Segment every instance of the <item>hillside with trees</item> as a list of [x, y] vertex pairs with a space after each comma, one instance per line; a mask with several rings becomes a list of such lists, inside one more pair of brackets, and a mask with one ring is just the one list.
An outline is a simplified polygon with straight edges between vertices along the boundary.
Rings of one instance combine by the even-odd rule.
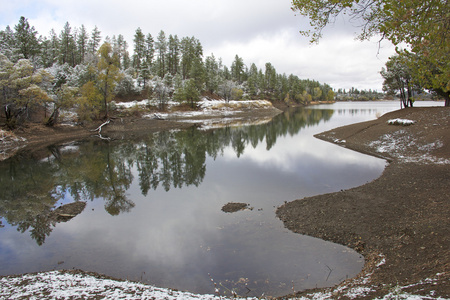
[[283, 102], [287, 104], [307, 104], [313, 101], [334, 101], [335, 95], [330, 85], [320, 83], [314, 80], [302, 79], [295, 75], [279, 74], [270, 62], [266, 63], [263, 70], [253, 63], [246, 65], [243, 58], [237, 54], [230, 67], [223, 64], [221, 58], [217, 58], [212, 54], [204, 56], [202, 44], [196, 37], [180, 37], [160, 31], [156, 37], [137, 28], [134, 34], [132, 52], [128, 51], [129, 46], [123, 35], [102, 38], [101, 31], [96, 27], [89, 31], [84, 25], [73, 29], [68, 21], [58, 34], [54, 29], [46, 36], [41, 36], [25, 17], [21, 17], [18, 24], [12, 29], [8, 26], [0, 32], [0, 86], [2, 91], [0, 98], [2, 124], [10, 128], [14, 128], [27, 120], [42, 121], [51, 126], [59, 122], [61, 111], [75, 111], [79, 123], [88, 122], [95, 119], [107, 119], [110, 113], [108, 104], [114, 99], [125, 101], [151, 99], [157, 100], [159, 109], [164, 109], [169, 100], [177, 101], [195, 109], [198, 101], [203, 97], [228, 100], [255, 99], [264, 99]]

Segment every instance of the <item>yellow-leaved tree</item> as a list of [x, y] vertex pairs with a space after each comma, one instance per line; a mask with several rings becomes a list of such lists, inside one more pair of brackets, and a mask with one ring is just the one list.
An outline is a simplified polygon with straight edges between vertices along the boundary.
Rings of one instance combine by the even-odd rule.
[[99, 60], [97, 64], [97, 83], [96, 85], [102, 95], [105, 112], [105, 119], [109, 119], [108, 104], [113, 98], [115, 87], [122, 77], [119, 67], [119, 59], [116, 53], [114, 53], [112, 47], [109, 43], [105, 42], [98, 51], [99, 56]]

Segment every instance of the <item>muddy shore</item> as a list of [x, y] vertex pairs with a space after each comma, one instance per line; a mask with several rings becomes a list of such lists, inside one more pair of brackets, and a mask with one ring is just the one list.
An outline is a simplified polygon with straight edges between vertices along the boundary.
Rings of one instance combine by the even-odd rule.
[[[366, 259], [365, 269], [357, 277], [331, 289], [322, 289], [323, 293], [333, 293], [334, 298], [348, 298], [350, 289], [364, 291], [356, 298], [371, 299], [386, 295], [397, 289], [410, 294], [450, 298], [450, 190], [449, 186], [450, 174], [450, 108], [437, 107], [435, 108], [411, 108], [389, 113], [376, 120], [342, 127], [317, 135], [316, 137], [354, 150], [384, 158], [390, 162], [379, 179], [362, 186], [340, 192], [316, 196], [292, 201], [278, 208], [277, 215], [290, 230], [348, 246], [363, 254]], [[397, 125], [389, 125], [388, 120], [397, 118], [413, 120], [414, 124], [409, 126]], [[295, 296], [306, 296], [312, 292], [307, 290]]]
[[[450, 178], [450, 109], [442, 107], [406, 109], [389, 113], [376, 120], [342, 127], [317, 135], [321, 139], [361, 152], [385, 158], [390, 162], [381, 177], [370, 183], [349, 190], [292, 201], [278, 208], [277, 215], [290, 230], [349, 246], [366, 256], [366, 266], [359, 276], [333, 288], [317, 290], [316, 293], [331, 293], [332, 298], [350, 298], [349, 290], [359, 289], [363, 292], [355, 297], [371, 299], [389, 294], [395, 289], [418, 295], [432, 295], [436, 297], [450, 298], [450, 239], [449, 235], [450, 221], [450, 190], [447, 185]], [[51, 144], [94, 136], [94, 130], [99, 124], [87, 127], [76, 127], [58, 126], [54, 128], [39, 126], [30, 126], [14, 132], [19, 136], [27, 138], [27, 148], [35, 150], [42, 149]], [[131, 119], [122, 120], [106, 127], [104, 133], [115, 134], [127, 133], [128, 138], [144, 133], [189, 127], [196, 125], [165, 120]], [[388, 125], [387, 120], [401, 118], [416, 121], [412, 126]], [[313, 291], [306, 291], [295, 295], [309, 297]]]

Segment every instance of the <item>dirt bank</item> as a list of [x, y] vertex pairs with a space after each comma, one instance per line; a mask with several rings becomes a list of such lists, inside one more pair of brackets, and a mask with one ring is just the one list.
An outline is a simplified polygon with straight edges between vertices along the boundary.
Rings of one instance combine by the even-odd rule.
[[[336, 298], [363, 298], [370, 299], [398, 292], [450, 298], [450, 190], [449, 186], [450, 174], [450, 108], [439, 107], [437, 108], [411, 108], [389, 113], [376, 120], [342, 127], [317, 135], [317, 137], [358, 151], [386, 158], [390, 163], [380, 178], [363, 186], [344, 191], [296, 200], [279, 207], [276, 214], [284, 223], [286, 227], [295, 232], [316, 237], [349, 246], [366, 256], [366, 266], [358, 278], [342, 283], [340, 287], [320, 290]], [[407, 126], [388, 124], [388, 120], [397, 118], [412, 120], [415, 124]], [[309, 295], [311, 291], [296, 295]]]

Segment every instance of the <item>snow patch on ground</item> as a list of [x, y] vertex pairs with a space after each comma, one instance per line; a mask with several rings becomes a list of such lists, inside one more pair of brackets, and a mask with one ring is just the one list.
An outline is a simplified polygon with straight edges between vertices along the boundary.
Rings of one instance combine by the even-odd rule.
[[[127, 281], [102, 278], [76, 271], [51, 271], [32, 274], [5, 276], [0, 278], [0, 299], [130, 299], [162, 299], [173, 300], [177, 299], [198, 300], [255, 299], [272, 299], [263, 297], [257, 298], [248, 298], [236, 296], [231, 298], [221, 296], [216, 288], [216, 295], [210, 294], [203, 295], [156, 287], [151, 285]], [[302, 300], [312, 299], [319, 300], [343, 298], [350, 299], [355, 299], [363, 297], [370, 297], [371, 293], [381, 289], [386, 289], [385, 295], [380, 298], [373, 298], [378, 300], [397, 299], [404, 299], [423, 300], [427, 299], [444, 300], [444, 298], [435, 297], [433, 291], [428, 295], [414, 295], [405, 290], [413, 288], [417, 290], [424, 286], [434, 285], [442, 274], [438, 274], [433, 278], [429, 278], [411, 285], [390, 287], [371, 286], [371, 278], [374, 271], [386, 263], [384, 255], [378, 254], [374, 262], [374, 268], [363, 273], [358, 277], [348, 280], [336, 287], [326, 289], [322, 292], [309, 293], [302, 297], [292, 298]], [[212, 289], [214, 289], [214, 283], [212, 279]]]
[[273, 107], [271, 102], [266, 100], [241, 100], [237, 101], [233, 100], [228, 101], [220, 100], [208, 100], [205, 98], [200, 101], [198, 106], [202, 109], [207, 111], [210, 110], [218, 110], [223, 111], [241, 109], [260, 109], [271, 108]]
[[[276, 110], [270, 101], [264, 100], [243, 100], [239, 101], [211, 100], [204, 98], [197, 103], [198, 110], [190, 111], [170, 111], [179, 103], [168, 103], [168, 108], [169, 112], [163, 113], [149, 113], [142, 116], [145, 118], [174, 121], [199, 124], [200, 129], [206, 130], [220, 128], [227, 126], [235, 127], [240, 126], [261, 125], [270, 122], [273, 116], [260, 116], [256, 118], [242, 118], [239, 114], [249, 110], [256, 110], [261, 109], [272, 110]], [[145, 100], [138, 102], [134, 102], [134, 104], [124, 103], [117, 103], [116, 107], [130, 108], [136, 105], [141, 106], [147, 105], [145, 101], [149, 100]], [[152, 105], [156, 103], [149, 102]]]
[[169, 300], [176, 299], [194, 299], [207, 300], [224, 299], [214, 295], [200, 295], [187, 292], [174, 291], [169, 289], [158, 288], [148, 285], [126, 281], [120, 281], [108, 279], [99, 279], [92, 276], [81, 274], [73, 274], [56, 271], [51, 271], [32, 275], [14, 276], [4, 277], [0, 279], [0, 299], [84, 299], [88, 298], [105, 299], [165, 299]]
[[[188, 116], [193, 114], [194, 115], [202, 114], [214, 111], [222, 113], [228, 111], [235, 111], [241, 109], [264, 109], [273, 107], [271, 102], [267, 100], [232, 100], [228, 101], [222, 100], [210, 100], [206, 98], [202, 98], [197, 104], [198, 111], [177, 112], [173, 112], [169, 114], [175, 113], [179, 115], [184, 114]], [[154, 100], [145, 99], [140, 101], [122, 102], [111, 102], [116, 108], [121, 109], [130, 109], [134, 107], [145, 108], [151, 106], [158, 106], [160, 101]], [[164, 103], [169, 111], [173, 110], [176, 106], [180, 105], [180, 103], [175, 101], [169, 101]]]
[[388, 124], [393, 125], [401, 125], [406, 126], [411, 125], [415, 123], [415, 121], [406, 119], [402, 119], [396, 118], [398, 119], [392, 119], [388, 120]]
[[[209, 300], [230, 299], [217, 295], [208, 294], [202, 295], [172, 290], [134, 282], [97, 278], [90, 275], [57, 271], [51, 271], [17, 276], [7, 276], [0, 278], [0, 299], [93, 299], [163, 299], [172, 300], [177, 299], [198, 300]], [[335, 299], [338, 295], [352, 299], [369, 296], [371, 292], [375, 291], [377, 287], [365, 286], [359, 286], [367, 283], [372, 273], [369, 273], [357, 282], [352, 281], [348, 284], [323, 292], [312, 293], [296, 299], [314, 299], [318, 300], [327, 299]], [[434, 297], [433, 293], [425, 296], [411, 294], [403, 290], [414, 287], [433, 284], [437, 281], [440, 274], [436, 274], [436, 278], [432, 278], [407, 286], [398, 286], [391, 288], [385, 296], [375, 299], [415, 299], [419, 300], [444, 298]], [[231, 299], [257, 299], [258, 298], [240, 298], [235, 297]], [[380, 256], [381, 261], [384, 261], [384, 257]]]
[[[370, 285], [370, 278], [375, 270], [386, 263], [385, 257], [380, 254], [375, 265], [375, 269], [359, 277], [346, 281], [337, 287], [328, 289], [324, 292], [320, 292], [308, 294], [305, 297], [295, 298], [301, 300], [306, 300], [310, 299], [319, 300], [329, 300], [341, 298], [350, 299], [371, 298], [370, 294], [377, 291], [380, 287]], [[439, 278], [442, 274], [436, 274], [435, 278], [428, 278], [417, 283], [404, 286], [397, 286], [390, 288], [388, 288], [386, 294], [380, 298], [372, 298], [379, 300], [397, 299], [420, 300], [430, 299], [441, 300], [446, 300], [443, 298], [434, 296], [434, 292], [432, 292], [428, 295], [415, 295], [404, 291], [409, 288], [433, 285], [437, 282]], [[381, 288], [386, 288], [386, 286], [382, 286]]]
[[[440, 158], [430, 155], [431, 151], [443, 147], [443, 142], [439, 140], [427, 143], [419, 140], [409, 135], [403, 130], [401, 130], [383, 135], [379, 140], [369, 143], [368, 146], [374, 148], [377, 153], [388, 153], [402, 162], [409, 162], [431, 164], [450, 164], [450, 159]], [[411, 154], [416, 153], [418, 154]]]
[[145, 99], [140, 101], [122, 102], [116, 102], [112, 101], [111, 104], [113, 104], [116, 108], [121, 109], [130, 109], [134, 107], [138, 107], [143, 108], [148, 106], [149, 104], [150, 106], [150, 101], [147, 99]]

